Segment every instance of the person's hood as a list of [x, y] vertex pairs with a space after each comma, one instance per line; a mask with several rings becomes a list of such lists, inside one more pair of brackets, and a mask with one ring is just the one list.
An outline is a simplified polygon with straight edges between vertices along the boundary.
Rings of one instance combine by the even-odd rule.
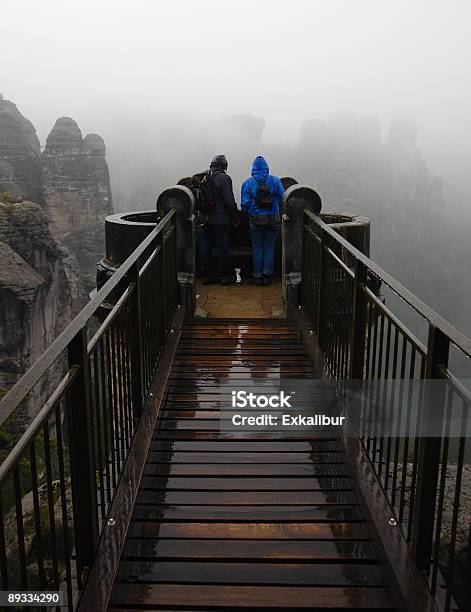
[[221, 155], [218, 155], [214, 156], [211, 162], [210, 167], [211, 170], [219, 170], [226, 171], [228, 167], [228, 163], [226, 158], [225, 155], [219, 154]]
[[252, 169], [252, 176], [256, 179], [261, 182], [265, 181], [265, 180], [269, 173], [269, 167], [267, 161], [261, 156], [257, 156], [253, 162]]

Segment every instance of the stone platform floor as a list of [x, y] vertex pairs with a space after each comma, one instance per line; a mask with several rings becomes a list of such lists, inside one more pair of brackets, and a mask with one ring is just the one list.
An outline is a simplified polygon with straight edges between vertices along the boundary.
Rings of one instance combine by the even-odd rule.
[[218, 284], [207, 286], [202, 285], [200, 280], [197, 284], [197, 298], [196, 302], [197, 308], [196, 316], [204, 316], [222, 318], [238, 318], [242, 317], [259, 318], [273, 317], [278, 318], [283, 315], [283, 307], [281, 282], [278, 278], [269, 286], [256, 287], [251, 280], [245, 280], [239, 285], [222, 286]]

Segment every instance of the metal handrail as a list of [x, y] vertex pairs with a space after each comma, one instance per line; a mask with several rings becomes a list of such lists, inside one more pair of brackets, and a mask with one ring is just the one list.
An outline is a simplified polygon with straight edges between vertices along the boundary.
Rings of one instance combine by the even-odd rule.
[[176, 213], [172, 208], [145, 239], [87, 304], [50, 346], [5, 395], [0, 402], [0, 427], [1, 427], [46, 371], [63, 353], [73, 339], [127, 274], [154, 240], [157, 235], [161, 233]]
[[[399, 380], [399, 389], [404, 380], [419, 382], [417, 424], [428, 419], [430, 402], [442, 401], [445, 432], [434, 436], [409, 434], [385, 436], [379, 428], [369, 426], [368, 419], [360, 419], [357, 435], [361, 447], [419, 569], [430, 577], [429, 590], [437, 601], [443, 599], [443, 608], [448, 612], [455, 606], [454, 597], [459, 607], [470, 595], [459, 592], [457, 564], [457, 524], [468, 534], [470, 526], [465, 517], [470, 514], [461, 504], [467, 438], [465, 424], [458, 442], [455, 474], [448, 472], [450, 441], [448, 431], [447, 410], [455, 401], [459, 402], [464, 424], [470, 413], [471, 393], [449, 368], [451, 346], [471, 358], [471, 340], [425, 304], [395, 279], [310, 211], [305, 208], [303, 223], [303, 259], [300, 308], [304, 311], [317, 335], [317, 340], [325, 361], [327, 375], [333, 378], [340, 394], [346, 389], [345, 380], [360, 382], [362, 390], [366, 386], [366, 402], [369, 382]], [[385, 285], [417, 314], [427, 326], [427, 340], [425, 345], [383, 301], [374, 290]], [[442, 541], [445, 496], [454, 497], [449, 542], [446, 546]], [[398, 398], [398, 420], [404, 416], [406, 425], [410, 424], [410, 392], [404, 404], [401, 392]], [[437, 577], [441, 573], [445, 575], [443, 589], [438, 588]], [[426, 385], [426, 379], [444, 382], [438, 386]]]
[[[3, 590], [19, 587], [24, 590], [34, 585], [43, 590], [52, 588], [63, 591], [68, 609], [75, 609], [78, 594], [83, 588], [111, 507], [114, 502], [149, 392], [151, 382], [159, 365], [174, 314], [178, 307], [177, 238], [175, 210], [171, 210], [3, 399], [0, 404], [0, 425], [15, 438], [0, 466], [0, 582]], [[26, 533], [27, 517], [24, 512], [25, 496], [31, 493], [33, 502], [31, 530], [36, 543], [35, 547], [28, 549]], [[36, 399], [24, 430], [19, 432], [15, 420], [5, 423], [12, 415], [22, 417], [23, 410]], [[115, 303], [96, 331], [93, 317], [101, 306], [110, 302]], [[160, 290], [157, 301], [154, 292], [156, 284]]]
[[448, 321], [428, 306], [381, 267], [365, 255], [318, 217], [309, 210], [305, 208], [304, 212], [321, 230], [332, 238], [385, 284], [410, 306], [433, 326], [440, 329], [449, 339], [458, 348], [469, 357], [471, 357], [471, 339], [462, 333]]

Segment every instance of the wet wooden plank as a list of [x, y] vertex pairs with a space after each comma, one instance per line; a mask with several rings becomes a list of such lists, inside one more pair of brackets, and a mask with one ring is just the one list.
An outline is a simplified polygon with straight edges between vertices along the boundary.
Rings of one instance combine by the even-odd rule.
[[307, 360], [305, 354], [301, 353], [296, 355], [282, 355], [278, 354], [272, 350], [265, 355], [238, 355], [234, 354], [220, 355], [203, 354], [198, 357], [194, 352], [181, 353], [177, 353], [174, 363], [178, 366], [190, 363], [197, 367], [200, 364], [204, 364], [206, 368], [214, 364], [220, 366], [246, 366], [250, 368], [255, 367], [281, 367], [285, 365], [290, 366], [312, 366], [312, 363]]
[[[255, 380], [266, 381], [280, 381], [280, 374], [279, 370], [268, 373], [264, 371], [259, 372], [264, 376], [254, 376], [255, 372], [248, 372], [243, 370], [239, 373], [233, 373], [228, 369], [224, 372], [220, 372], [209, 369], [200, 369], [200, 372], [190, 371], [188, 369], [185, 371], [180, 370], [173, 375], [170, 380], [172, 384], [177, 383], [184, 385], [194, 385], [196, 380], [199, 386], [222, 384], [228, 384], [228, 380], [232, 384], [239, 384], [243, 385], [249, 382], [253, 386]], [[307, 368], [305, 370], [299, 369], [294, 369], [290, 372], [286, 372], [284, 378], [309, 378], [314, 380], [314, 373]]]
[[392, 609], [386, 589], [370, 587], [323, 587], [255, 586], [199, 585], [180, 585], [164, 584], [156, 585], [122, 584], [117, 586], [113, 599], [113, 605], [137, 606], [141, 604], [152, 605], [161, 609], [165, 606], [169, 608], [175, 607], [191, 610], [198, 608], [209, 610], [224, 607], [232, 609], [246, 609], [251, 610], [268, 607], [288, 610], [301, 609], [340, 609], [344, 610], [361, 609], [365, 610]]
[[140, 485], [142, 489], [192, 490], [209, 491], [215, 490], [248, 491], [309, 491], [338, 489], [347, 490], [352, 488], [349, 478], [336, 476], [325, 476], [321, 478], [261, 477], [225, 477], [221, 478], [213, 477], [176, 477], [148, 476], [144, 475]]
[[290, 540], [239, 540], [235, 539], [225, 540], [189, 540], [181, 540], [158, 538], [128, 538], [123, 549], [122, 559], [129, 560], [146, 560], [211, 559], [229, 560], [239, 559], [245, 561], [262, 559], [285, 560], [335, 561], [362, 562], [376, 560], [376, 555], [371, 543], [363, 540], [356, 541]]
[[353, 492], [333, 490], [327, 491], [230, 491], [201, 491], [147, 490], [140, 489], [138, 493], [136, 503], [145, 504], [195, 505], [199, 504], [220, 505], [268, 505], [278, 503], [287, 506], [292, 505], [296, 506], [332, 504], [344, 505], [356, 503], [356, 498]]
[[[248, 430], [241, 426], [233, 425], [230, 421], [222, 424], [220, 419], [208, 420], [194, 418], [192, 419], [162, 419], [160, 425], [160, 431], [170, 430], [191, 431], [219, 432], [223, 433], [234, 432], [239, 432], [242, 436], [250, 433], [258, 435], [257, 431], [248, 429]], [[299, 436], [302, 437], [307, 437], [309, 434], [318, 436], [319, 431], [319, 427], [314, 425], [310, 426], [306, 426], [299, 430], [282, 431], [277, 430], [272, 433], [273, 437], [278, 436], [282, 438]]]
[[233, 477], [245, 478], [250, 476], [280, 478], [293, 477], [316, 478], [322, 476], [336, 476], [339, 472], [344, 473], [343, 463], [339, 458], [339, 467], [334, 464], [327, 457], [325, 463], [283, 464], [278, 463], [253, 465], [249, 464], [226, 464], [206, 463], [196, 464], [176, 463], [147, 463], [144, 472], [145, 476], [196, 476], [200, 477], [217, 476], [235, 478]]
[[270, 333], [252, 333], [239, 335], [233, 334], [223, 334], [215, 336], [207, 335], [183, 335], [179, 349], [188, 345], [210, 346], [212, 344], [226, 346], [230, 347], [237, 346], [255, 347], [260, 345], [281, 346], [302, 347], [303, 345], [298, 334], [288, 332], [284, 332], [279, 334], [274, 335]]
[[284, 506], [280, 505], [264, 506], [216, 506], [204, 505], [192, 506], [158, 505], [153, 505], [136, 505], [133, 514], [133, 520], [154, 521], [164, 520], [169, 521], [218, 521], [245, 522], [249, 521], [284, 522], [332, 522], [363, 521], [359, 505], [343, 506]]
[[[287, 437], [286, 432], [243, 432], [217, 431], [189, 430], [159, 429], [153, 437], [159, 440], [213, 440], [244, 441], [248, 440], [255, 441], [274, 441], [278, 440], [282, 441], [286, 441]], [[293, 440], [307, 441], [319, 439], [319, 435], [307, 434], [303, 431], [292, 431], [289, 437]]]
[[[112, 599], [113, 605], [132, 609], [188, 610], [347, 609], [391, 609], [389, 593], [355, 493], [343, 447], [336, 433], [320, 437], [318, 428], [293, 432], [287, 440], [285, 432], [246, 432], [234, 426], [233, 431], [221, 430], [221, 416], [230, 405], [230, 385], [249, 389], [280, 380], [313, 378], [313, 366], [300, 340], [299, 328], [285, 321], [259, 320], [190, 321], [185, 324], [168, 384], [166, 399], [147, 459]], [[318, 390], [296, 398], [299, 406], [315, 403], [321, 408], [331, 396], [321, 385]]]
[[315, 452], [341, 452], [337, 442], [328, 440], [324, 442], [317, 442], [313, 444], [314, 447], [311, 453], [305, 452], [300, 453], [292, 452], [287, 457], [285, 452], [270, 452], [260, 453], [248, 452], [235, 452], [230, 450], [206, 453], [191, 451], [159, 451], [159, 442], [152, 441], [151, 450], [155, 461], [171, 461], [174, 463], [206, 463], [210, 462], [223, 463], [250, 463], [257, 462], [258, 464], [273, 463], [311, 463], [311, 454]]
[[285, 440], [271, 441], [239, 441], [231, 440], [227, 441], [213, 440], [198, 440], [194, 441], [180, 440], [171, 440], [161, 441], [154, 437], [153, 450], [170, 450], [174, 452], [192, 451], [199, 452], [216, 452], [225, 451], [230, 452], [234, 455], [241, 453], [268, 453], [277, 452], [285, 455], [288, 453], [300, 453], [304, 452], [309, 453], [316, 449], [318, 443], [324, 443], [334, 441], [331, 439], [325, 439], [310, 441], [289, 441]]
[[188, 539], [218, 539], [289, 540], [364, 540], [368, 539], [368, 534], [364, 524], [360, 523], [339, 522], [331, 523], [242, 523], [207, 523], [185, 522], [177, 523], [155, 522], [132, 521], [128, 533], [128, 537], [137, 538], [165, 538]]
[[380, 587], [385, 585], [385, 580], [379, 567], [374, 564], [366, 564], [356, 565], [336, 563], [318, 563], [314, 565], [307, 563], [247, 563], [215, 562], [177, 562], [168, 561], [164, 562], [122, 562], [118, 579], [123, 582], [144, 583], [164, 583], [211, 584], [266, 585], [279, 585], [358, 586]]
[[234, 379], [242, 379], [262, 377], [264, 378], [271, 376], [275, 378], [293, 375], [301, 375], [308, 373], [315, 376], [311, 365], [291, 365], [287, 364], [282, 366], [279, 365], [268, 368], [265, 366], [236, 366], [232, 367], [225, 365], [218, 365], [217, 363], [211, 366], [207, 365], [196, 365], [188, 363], [178, 366], [175, 365], [173, 371], [174, 373], [173, 378], [196, 378], [203, 379], [207, 377]]

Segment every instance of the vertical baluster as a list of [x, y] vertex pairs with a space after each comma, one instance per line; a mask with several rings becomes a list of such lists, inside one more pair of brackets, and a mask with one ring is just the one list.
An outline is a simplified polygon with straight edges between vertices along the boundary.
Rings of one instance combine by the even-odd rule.
[[[399, 517], [401, 522], [404, 520], [404, 512], [406, 505], [406, 492], [409, 458], [409, 435], [407, 434], [404, 440], [403, 455], [401, 492]], [[411, 422], [411, 407], [413, 388], [412, 382], [413, 378], [413, 374], [415, 367], [415, 357], [416, 351], [414, 347], [411, 347], [411, 351], [409, 371], [409, 376], [407, 382], [407, 388], [406, 419], [406, 432], [410, 432]], [[407, 539], [410, 539], [412, 520], [410, 509], [410, 505], [413, 494], [412, 484], [411, 486], [411, 492], [409, 496], [408, 517], [408, 522]], [[415, 466], [413, 465], [412, 471], [415, 472]]]
[[102, 402], [100, 394], [99, 374], [98, 353], [98, 346], [96, 344], [92, 358], [93, 362], [93, 369], [94, 411], [96, 426], [96, 436], [98, 471], [98, 484], [100, 499], [100, 515], [102, 520], [104, 520], [106, 516], [106, 511], [104, 487], [104, 460], [102, 446], [102, 440], [103, 432], [101, 416]]
[[[374, 417], [374, 421], [372, 443], [372, 453], [371, 457], [374, 465], [376, 465], [377, 459], [377, 417], [376, 413], [377, 407], [378, 381], [379, 377], [378, 375], [379, 367], [378, 369], [379, 358], [377, 358], [378, 350], [378, 329], [382, 326], [383, 318], [383, 314], [376, 309], [376, 317], [374, 333], [373, 348], [372, 371], [372, 375], [374, 395], [374, 400], [371, 404], [375, 412]], [[381, 331], [380, 336], [381, 338]]]
[[[64, 553], [64, 559], [67, 599], [69, 603], [69, 608], [73, 606], [72, 568], [71, 570], [71, 551], [69, 531], [69, 517], [67, 497], [67, 486], [65, 452], [65, 446], [62, 427], [60, 405], [58, 404], [55, 409], [55, 426], [57, 446], [58, 471], [59, 489], [61, 509], [62, 533], [62, 542]], [[66, 424], [67, 416], [67, 408], [64, 412], [64, 424]], [[80, 589], [81, 587], [81, 576], [78, 574], [78, 583]]]
[[[381, 417], [379, 421], [379, 429], [386, 428], [386, 404], [385, 406], [386, 398], [387, 382], [389, 371], [390, 350], [391, 328], [391, 323], [388, 318], [385, 348], [381, 347], [381, 356], [384, 352], [384, 369], [381, 376], [383, 381], [382, 385], [382, 396], [380, 405]], [[385, 436], [381, 435], [379, 439], [378, 464], [378, 477], [381, 481], [384, 459], [383, 455], [384, 453], [384, 446]], [[384, 316], [383, 318], [382, 332], [384, 337]], [[385, 470], [389, 469], [385, 465]]]
[[20, 482], [20, 477], [18, 463], [13, 469], [13, 486], [15, 501], [15, 510], [16, 526], [19, 558], [20, 580], [20, 585], [22, 590], [27, 590], [28, 586], [27, 565], [25, 544], [23, 515], [22, 504], [22, 494]]
[[91, 388], [86, 329], [83, 328], [69, 344], [69, 367], [78, 366], [79, 372], [72, 386], [67, 405], [69, 412], [68, 416], [70, 449], [72, 493], [74, 509], [75, 544], [77, 552], [78, 579], [80, 580], [83, 571], [91, 565], [93, 559], [98, 537], [97, 499], [96, 492], [96, 477], [93, 422], [91, 411]]
[[131, 314], [129, 304], [127, 304], [123, 315], [123, 361], [125, 393], [125, 413], [128, 426], [128, 447], [134, 434], [134, 429], [132, 409], [132, 384], [130, 372], [131, 368], [130, 351], [131, 338], [130, 329], [130, 320]]
[[112, 499], [111, 480], [110, 470], [113, 462], [110, 447], [110, 438], [112, 441], [112, 434], [110, 431], [108, 397], [106, 375], [106, 360], [104, 344], [104, 337], [102, 336], [98, 342], [96, 355], [99, 360], [101, 396], [102, 400], [103, 432], [104, 460], [106, 486], [107, 511]]
[[[455, 486], [455, 491], [453, 507], [453, 512], [450, 533], [451, 534], [450, 543], [449, 561], [447, 571], [445, 608], [445, 612], [449, 612], [451, 607], [452, 593], [455, 581], [456, 559], [456, 545], [458, 525], [458, 521], [460, 510], [460, 503], [462, 488], [462, 481], [466, 442], [467, 438], [463, 436], [459, 438], [459, 442]], [[465, 433], [467, 429], [468, 409], [469, 409], [464, 399], [462, 402], [462, 429]]]
[[326, 312], [327, 306], [326, 301], [328, 280], [327, 275], [327, 257], [324, 248], [324, 232], [320, 227], [319, 263], [319, 287], [317, 303], [317, 320], [316, 324], [318, 331], [318, 340], [320, 348], [324, 350], [324, 355], [328, 356], [325, 350], [326, 346], [326, 330], [325, 326], [326, 318]]
[[[414, 523], [414, 529], [412, 535], [412, 546], [417, 564], [420, 569], [428, 572], [431, 558], [433, 532], [441, 442], [440, 438], [424, 437], [420, 439], [418, 452], [417, 481]], [[427, 366], [425, 375], [427, 380], [441, 378], [439, 369], [448, 367], [449, 348], [450, 342], [441, 330], [430, 324], [427, 354]], [[430, 407], [441, 403], [435, 392], [433, 398], [430, 394], [426, 395], [426, 408], [429, 413]], [[427, 389], [432, 392], [428, 384]]]
[[[392, 382], [393, 386], [391, 396], [391, 414], [394, 418], [396, 410], [395, 407], [395, 402], [397, 383], [396, 377], [397, 375], [398, 340], [398, 331], [396, 325], [394, 325], [393, 347], [392, 366]], [[393, 433], [391, 429], [387, 438], [386, 455], [385, 489], [387, 492], [389, 486], [391, 457]], [[389, 325], [391, 325], [391, 321], [389, 321]], [[387, 331], [390, 335], [390, 330]]]
[[112, 340], [113, 370], [115, 377], [115, 386], [116, 392], [115, 399], [117, 414], [119, 425], [119, 441], [121, 452], [121, 457], [120, 470], [121, 470], [126, 459], [125, 430], [123, 407], [122, 387], [121, 380], [122, 374], [120, 360], [120, 340], [119, 321], [120, 317], [118, 315], [110, 329]]
[[443, 509], [445, 498], [445, 489], [447, 476], [446, 472], [448, 463], [449, 441], [449, 436], [450, 424], [452, 416], [453, 394], [450, 387], [448, 390], [448, 394], [445, 421], [445, 427], [441, 463], [437, 510], [437, 514], [435, 530], [435, 538], [433, 552], [433, 565], [431, 579], [431, 592], [434, 593], [436, 592], [437, 581], [439, 568], [439, 561], [441, 537], [441, 530], [443, 515]]
[[142, 412], [144, 392], [143, 391], [143, 362], [142, 358], [143, 352], [143, 340], [141, 314], [141, 301], [142, 297], [141, 290], [141, 281], [139, 271], [139, 262], [136, 262], [129, 272], [129, 284], [133, 283], [134, 287], [130, 304], [131, 342], [131, 364], [132, 370], [131, 374], [133, 383], [133, 415], [135, 419], [139, 419]]
[[367, 317], [369, 323], [369, 311], [365, 294], [362, 288], [366, 283], [367, 275], [366, 267], [356, 259], [355, 264], [355, 269], [353, 295], [351, 349], [350, 371], [349, 376], [351, 380], [363, 380], [365, 373], [365, 346], [367, 329]]
[[126, 377], [125, 354], [125, 313], [126, 306], [124, 306], [117, 320], [117, 324], [116, 329], [118, 337], [118, 353], [119, 373], [121, 393], [121, 397], [124, 431], [124, 442], [126, 454], [129, 449], [129, 443], [130, 439], [129, 430], [129, 425], [127, 409]]
[[105, 333], [106, 360], [107, 394], [108, 399], [107, 403], [108, 409], [108, 415], [110, 431], [110, 449], [111, 467], [113, 490], [117, 489], [116, 488], [119, 476], [119, 472], [118, 468], [120, 461], [120, 454], [119, 445], [116, 444], [116, 426], [114, 404], [113, 375], [113, 369], [111, 351], [111, 347], [110, 330], [108, 329]]
[[47, 420], [42, 427], [43, 434], [44, 454], [47, 499], [49, 522], [49, 544], [51, 555], [53, 579], [53, 585], [55, 590], [59, 589], [60, 580], [58, 565], [57, 539], [55, 513], [55, 504], [53, 486], [53, 476], [51, 456], [50, 445], [49, 426]]
[[[419, 432], [421, 414], [424, 406], [423, 397], [424, 389], [422, 380], [424, 376], [424, 361], [421, 362], [419, 381], [419, 389], [418, 408], [419, 406], [416, 425], [416, 435], [414, 439], [414, 443], [412, 463], [411, 492], [410, 511], [410, 518], [408, 526], [408, 540], [410, 540], [412, 536], [413, 523], [414, 517], [414, 506], [416, 497], [414, 493], [416, 489], [419, 446], [420, 441]], [[414, 348], [414, 360], [411, 364], [411, 371], [410, 375], [411, 379], [415, 378], [416, 365], [415, 358], [417, 352]], [[441, 444], [439, 441], [439, 447]]]
[[30, 444], [29, 452], [33, 501], [35, 528], [35, 538], [37, 553], [37, 563], [39, 584], [41, 588], [46, 588], [46, 583], [44, 570], [43, 547], [41, 517], [38, 487], [38, 477], [36, 455], [35, 440], [33, 439]]
[[4, 520], [4, 515], [2, 499], [3, 494], [2, 491], [2, 487], [0, 484], [0, 570], [1, 586], [2, 590], [8, 590], [9, 586], [8, 571], [8, 565], [6, 551], [5, 531]]

